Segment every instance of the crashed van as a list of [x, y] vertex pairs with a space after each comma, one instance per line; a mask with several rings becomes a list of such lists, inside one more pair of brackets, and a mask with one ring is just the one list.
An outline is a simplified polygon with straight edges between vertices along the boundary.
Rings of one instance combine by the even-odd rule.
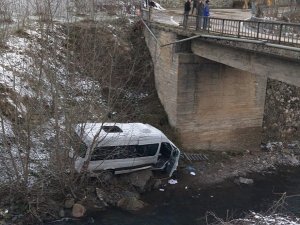
[[135, 171], [146, 169], [159, 170], [165, 171], [171, 177], [178, 165], [180, 154], [180, 150], [158, 129], [148, 124], [138, 123], [85, 123], [83, 124], [77, 124], [74, 128], [74, 134], [72, 138], [73, 148], [71, 156], [74, 158], [75, 168], [78, 172], [85, 170], [92, 174], [96, 174], [104, 170], [109, 171], [115, 174], [129, 173]]

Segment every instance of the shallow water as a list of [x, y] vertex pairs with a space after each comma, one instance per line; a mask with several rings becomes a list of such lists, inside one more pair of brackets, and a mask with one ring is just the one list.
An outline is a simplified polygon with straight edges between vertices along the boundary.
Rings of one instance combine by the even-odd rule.
[[[81, 224], [114, 225], [195, 225], [206, 224], [206, 220], [205, 216], [208, 211], [214, 212], [218, 217], [225, 218], [240, 218], [250, 211], [260, 212], [264, 212], [272, 206], [282, 195], [285, 191], [289, 195], [297, 195], [300, 191], [300, 168], [285, 168], [276, 174], [261, 176], [252, 176], [255, 181], [254, 185], [238, 185], [231, 183], [226, 183], [221, 186], [205, 190], [185, 190], [179, 191], [172, 188], [165, 187], [165, 192], [156, 191], [143, 195], [144, 200], [150, 204], [147, 210], [136, 214], [129, 213], [113, 208], [103, 212], [97, 212], [91, 213], [83, 220], [70, 223], [55, 223], [58, 224]], [[300, 197], [295, 197], [291, 198], [287, 198], [285, 206], [282, 210], [287, 214], [292, 214], [300, 217]], [[211, 221], [211, 216], [207, 218]]]

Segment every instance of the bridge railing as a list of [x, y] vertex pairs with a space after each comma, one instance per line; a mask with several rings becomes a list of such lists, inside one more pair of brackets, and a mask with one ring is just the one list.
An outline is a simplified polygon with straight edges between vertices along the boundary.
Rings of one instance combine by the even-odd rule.
[[[269, 22], [258, 20], [242, 20], [226, 19], [210, 17], [200, 17], [192, 15], [188, 15], [187, 17], [182, 16], [183, 19], [180, 23], [180, 28], [185, 29], [194, 30], [208, 33], [219, 34], [223, 36], [231, 36], [235, 37], [248, 39], [263, 40], [274, 43], [287, 45], [300, 46], [300, 24], [291, 23], [275, 22]], [[163, 15], [155, 15], [154, 10], [152, 13], [151, 7], [146, 9], [142, 9], [142, 19], [149, 22], [158, 20]]]
[[271, 22], [267, 22], [251, 20], [243, 20], [225, 19], [209, 17], [200, 17], [189, 15], [184, 17], [182, 24], [184, 29], [189, 29], [203, 31], [207, 32], [212, 33], [220, 34], [224, 36], [232, 36], [242, 38], [246, 38], [260, 40], [264, 40], [281, 44], [285, 43], [291, 45], [300, 45], [300, 24], [289, 23]]

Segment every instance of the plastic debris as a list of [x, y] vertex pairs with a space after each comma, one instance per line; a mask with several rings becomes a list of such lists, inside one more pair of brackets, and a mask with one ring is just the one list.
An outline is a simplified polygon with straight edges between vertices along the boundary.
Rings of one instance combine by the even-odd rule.
[[190, 172], [191, 175], [194, 176], [197, 174], [194, 172]]
[[172, 184], [177, 184], [178, 182], [178, 181], [174, 179], [170, 179], [168, 182], [168, 183], [174, 185]]
[[159, 191], [164, 192], [166, 190], [161, 188], [160, 187]]

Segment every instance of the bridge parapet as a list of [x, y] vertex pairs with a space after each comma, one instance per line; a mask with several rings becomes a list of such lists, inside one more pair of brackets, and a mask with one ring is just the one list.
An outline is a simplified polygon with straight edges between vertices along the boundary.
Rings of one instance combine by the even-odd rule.
[[[269, 43], [264, 41], [254, 40], [250, 40], [242, 38], [229, 37], [225, 37], [221, 35], [216, 34], [204, 33], [200, 33], [193, 30], [187, 29], [182, 29], [181, 27], [158, 23], [156, 22], [152, 22], [148, 25], [155, 30], [160, 30], [174, 33], [178, 35], [178, 40], [176, 41], [181, 41], [182, 39], [189, 38], [205, 41], [225, 46], [234, 48], [238, 48], [262, 54], [273, 55], [273, 56], [297, 62], [300, 62], [300, 48], [296, 48], [288, 46], [281, 45]], [[161, 46], [165, 46], [169, 44], [174, 44], [178, 42], [163, 41], [158, 44]]]

